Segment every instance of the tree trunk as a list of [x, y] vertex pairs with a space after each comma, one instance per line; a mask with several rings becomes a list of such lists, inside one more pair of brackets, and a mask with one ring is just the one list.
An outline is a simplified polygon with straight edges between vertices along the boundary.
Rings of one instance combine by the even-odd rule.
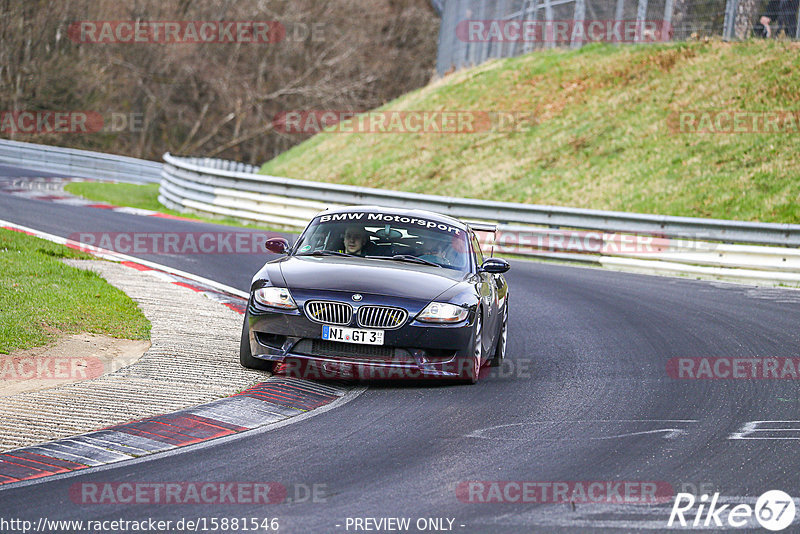
[[739, 0], [736, 17], [734, 30], [736, 39], [745, 39], [749, 37], [754, 23], [758, 21], [760, 4], [759, 0]]

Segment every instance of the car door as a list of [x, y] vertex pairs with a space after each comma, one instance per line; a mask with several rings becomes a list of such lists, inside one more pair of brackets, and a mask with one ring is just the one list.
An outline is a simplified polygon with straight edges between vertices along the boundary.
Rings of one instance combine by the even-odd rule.
[[[483, 351], [487, 358], [490, 356], [490, 351], [494, 345], [497, 333], [498, 323], [498, 289], [496, 284], [494, 275], [484, 272], [478, 272], [477, 290], [481, 300], [483, 332], [482, 333], [482, 339]], [[479, 243], [473, 231], [470, 233], [470, 240], [474, 259], [476, 266], [476, 270], [483, 264], [484, 258]]]

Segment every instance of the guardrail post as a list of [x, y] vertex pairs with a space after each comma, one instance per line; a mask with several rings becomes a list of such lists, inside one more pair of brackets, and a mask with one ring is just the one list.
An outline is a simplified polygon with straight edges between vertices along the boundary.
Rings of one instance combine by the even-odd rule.
[[723, 31], [723, 40], [732, 40], [735, 36], [735, 28], [736, 16], [738, 5], [738, 0], [727, 0], [726, 2]]
[[[582, 37], [572, 40], [572, 38], [576, 32], [575, 28], [578, 24], [583, 25], [585, 18], [585, 0], [576, 0], [574, 9], [573, 22], [573, 29], [571, 37], [571, 49], [580, 48], [583, 44], [583, 39]], [[579, 35], [583, 35], [582, 27]]]
[[546, 47], [551, 48], [555, 47], [555, 37], [553, 25], [553, 17], [552, 0], [544, 0], [545, 18], [545, 32]]
[[[526, 0], [522, 10], [521, 19], [523, 23], [527, 20], [538, 21], [538, 12], [539, 8], [537, 5], [537, 0]], [[533, 40], [524, 39], [523, 42], [523, 53], [530, 52], [533, 48]]]
[[796, 14], [796, 18], [795, 20], [797, 21], [796, 26], [796, 30], [795, 39], [800, 39], [800, 2], [798, 5], [798, 10]]
[[648, 0], [639, 0], [637, 10], [637, 20], [635, 38], [635, 42], [641, 42], [642, 38], [642, 30], [644, 23], [647, 18]]
[[[616, 3], [615, 14], [615, 18], [614, 23], [617, 25], [621, 25], [621, 21], [623, 20], [624, 14], [624, 6], [625, 0], [617, 0]], [[620, 43], [618, 40], [615, 44], [619, 45]]]
[[672, 27], [672, 18], [674, 7], [673, 0], [665, 0], [664, 14], [662, 23], [661, 28], [663, 39], [663, 32], [669, 31], [670, 39], [671, 41], [674, 34]]

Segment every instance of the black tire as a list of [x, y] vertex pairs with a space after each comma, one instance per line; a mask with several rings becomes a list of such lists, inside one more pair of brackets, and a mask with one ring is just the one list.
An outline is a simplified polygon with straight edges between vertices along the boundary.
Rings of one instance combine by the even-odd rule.
[[254, 358], [252, 355], [249, 337], [249, 326], [247, 313], [245, 314], [240, 343], [240, 363], [243, 367], [252, 369], [272, 372], [275, 366], [274, 362]]
[[465, 370], [459, 381], [466, 384], [474, 384], [478, 381], [483, 358], [482, 350], [482, 322], [481, 311], [479, 308], [477, 313], [475, 330], [473, 336], [471, 351], [470, 367]]
[[492, 357], [489, 361], [489, 367], [500, 367], [505, 359], [507, 344], [508, 316], [508, 302], [506, 296], [506, 301], [503, 313], [503, 319], [498, 336], [498, 340]]

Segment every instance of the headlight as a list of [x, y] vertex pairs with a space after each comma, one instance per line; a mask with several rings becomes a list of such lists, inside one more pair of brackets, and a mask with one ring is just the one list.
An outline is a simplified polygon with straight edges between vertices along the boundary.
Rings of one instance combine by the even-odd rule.
[[276, 287], [267, 287], [258, 289], [254, 293], [254, 297], [255, 301], [263, 305], [283, 309], [296, 309], [297, 307], [288, 289]]
[[458, 306], [446, 303], [432, 302], [417, 316], [417, 320], [428, 322], [447, 323], [456, 323], [464, 320], [469, 313], [468, 309]]

